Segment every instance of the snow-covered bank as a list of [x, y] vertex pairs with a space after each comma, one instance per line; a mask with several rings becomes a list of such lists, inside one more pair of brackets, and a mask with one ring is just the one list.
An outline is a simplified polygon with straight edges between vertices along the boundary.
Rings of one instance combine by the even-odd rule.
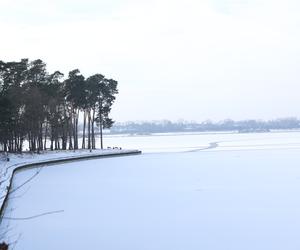
[[[131, 150], [121, 149], [115, 148], [117, 149], [92, 150], [92, 151], [87, 150], [65, 151], [49, 151], [43, 152], [39, 154], [31, 153], [15, 154], [1, 155], [0, 160], [0, 215], [2, 214], [4, 207], [4, 203], [10, 188], [12, 176], [15, 170], [23, 168], [35, 167], [36, 166], [51, 164], [70, 161], [92, 159], [100, 157], [108, 157], [129, 155], [142, 153], [138, 150]], [[5, 160], [8, 156], [9, 161]]]

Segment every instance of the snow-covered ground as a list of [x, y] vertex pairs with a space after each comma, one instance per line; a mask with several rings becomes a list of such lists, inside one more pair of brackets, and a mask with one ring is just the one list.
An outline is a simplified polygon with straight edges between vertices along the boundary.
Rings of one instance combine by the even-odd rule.
[[[284, 250], [300, 249], [300, 197], [300, 133], [229, 134], [191, 135], [175, 135], [147, 137], [135, 137], [111, 138], [110, 143], [117, 146], [139, 148], [148, 153], [120, 158], [109, 158], [68, 163], [62, 165], [22, 171], [16, 174], [13, 184], [13, 189], [27, 183], [11, 195], [1, 228], [1, 233], [8, 230], [7, 239], [11, 242], [18, 240], [15, 249], [48, 250], [55, 248], [64, 249], [92, 249], [169, 250], [202, 249], [210, 250], [223, 249], [238, 250], [257, 249]], [[44, 213], [50, 213], [40, 217], [29, 218]]]

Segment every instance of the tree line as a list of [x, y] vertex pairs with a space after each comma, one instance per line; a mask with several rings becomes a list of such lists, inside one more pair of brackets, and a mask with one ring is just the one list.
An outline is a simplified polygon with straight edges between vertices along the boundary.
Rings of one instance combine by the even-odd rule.
[[[102, 130], [106, 128], [110, 128], [114, 122], [109, 116], [115, 97], [118, 92], [117, 85], [117, 81], [107, 78], [101, 74], [95, 74], [87, 78], [82, 75], [78, 69], [71, 70], [66, 78], [59, 70], [52, 73], [48, 73], [46, 67], [46, 63], [39, 59], [31, 61], [28, 59], [21, 59], [20, 61], [6, 62], [0, 60], [0, 150], [11, 152], [20, 152], [24, 149], [24, 144], [28, 142], [28, 150], [37, 152], [48, 149], [55, 150], [73, 150], [81, 148], [84, 149], [96, 149], [95, 131], [95, 127], [99, 128], [100, 132], [101, 148], [103, 148], [103, 141]], [[79, 116], [83, 122], [83, 127], [82, 132], [78, 130]], [[79, 135], [82, 135], [81, 145], [79, 145]]]
[[215, 122], [209, 120], [201, 122], [191, 122], [182, 120], [177, 122], [173, 122], [168, 120], [154, 121], [131, 122], [121, 123], [117, 123], [111, 128], [110, 133], [113, 134], [141, 134], [154, 133], [177, 132], [195, 132], [218, 131], [235, 131], [243, 133], [244, 132], [266, 132], [270, 130], [283, 129], [300, 129], [300, 120], [296, 118], [290, 117], [292, 118], [284, 118], [265, 121], [263, 120], [246, 120], [236, 121], [229, 119], [221, 121]]

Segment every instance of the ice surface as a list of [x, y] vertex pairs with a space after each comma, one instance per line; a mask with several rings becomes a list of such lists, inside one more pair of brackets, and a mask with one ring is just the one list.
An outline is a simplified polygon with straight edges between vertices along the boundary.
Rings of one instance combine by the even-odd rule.
[[247, 133], [243, 134], [233, 133], [214, 133], [175, 133], [159, 134], [151, 136], [107, 136], [105, 139], [106, 145], [113, 146], [113, 145], [120, 146], [124, 148], [136, 148], [140, 149], [144, 152], [179, 152], [205, 148], [212, 142], [218, 142], [218, 147], [214, 150], [233, 150], [254, 149], [277, 148], [300, 148], [300, 132], [283, 132], [261, 133]]
[[[54, 151], [43, 151], [39, 154], [26, 152], [22, 154], [12, 154], [10, 153], [6, 155], [1, 153], [0, 158], [0, 206], [1, 206], [7, 193], [12, 174], [14, 169], [27, 164], [39, 162], [37, 163], [46, 163], [52, 160], [74, 159], [76, 158], [93, 156], [98, 155], [112, 155], [122, 153], [126, 153], [136, 151], [136, 150], [121, 149], [117, 148], [115, 149], [91, 150]], [[9, 161], [6, 161], [8, 157]]]
[[[58, 210], [65, 211], [29, 220], [4, 220], [1, 226], [1, 232], [8, 226], [11, 230], [7, 235], [10, 242], [20, 237], [14, 249], [49, 250], [55, 247], [61, 249], [90, 249], [171, 250], [228, 249], [233, 250], [300, 249], [300, 201], [299, 197], [300, 185], [300, 133], [267, 133], [265, 134], [240, 134], [230, 135], [224, 134], [193, 136], [186, 135], [139, 139], [143, 148], [150, 148], [149, 152], [153, 152], [156, 146], [164, 149], [165, 153], [146, 153], [142, 155], [119, 158], [110, 158], [69, 163], [42, 168], [40, 172], [26, 185], [11, 195], [5, 217], [20, 218]], [[14, 189], [33, 176], [37, 170], [33, 169], [20, 172], [14, 177]], [[199, 146], [207, 147], [212, 142], [218, 142], [218, 147], [201, 151]], [[134, 138], [129, 138], [128, 145], [133, 145]], [[120, 141], [126, 145], [126, 137]]]

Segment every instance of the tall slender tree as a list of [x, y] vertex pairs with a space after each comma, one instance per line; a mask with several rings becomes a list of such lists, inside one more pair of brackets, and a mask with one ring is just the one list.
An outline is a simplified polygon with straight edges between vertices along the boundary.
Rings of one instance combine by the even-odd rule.
[[[81, 75], [79, 70], [77, 69], [70, 71], [69, 74], [68, 79], [65, 80], [66, 99], [68, 103], [69, 109], [69, 116], [70, 120], [69, 125], [69, 149], [78, 149], [78, 124], [79, 112], [83, 107], [85, 100], [86, 100], [85, 95], [85, 79], [83, 75]], [[73, 142], [72, 144], [72, 140], [73, 138]]]
[[113, 124], [113, 120], [109, 116], [110, 111], [113, 104], [115, 100], [115, 96], [118, 92], [117, 85], [117, 81], [110, 79], [106, 79], [102, 74], [96, 74], [91, 76], [87, 79], [87, 83], [89, 106], [89, 117], [91, 133], [89, 132], [88, 148], [92, 147], [93, 149], [96, 147], [95, 142], [95, 133], [94, 129], [95, 127], [95, 122], [99, 128], [100, 132], [100, 146], [103, 150], [103, 129], [110, 128]]

